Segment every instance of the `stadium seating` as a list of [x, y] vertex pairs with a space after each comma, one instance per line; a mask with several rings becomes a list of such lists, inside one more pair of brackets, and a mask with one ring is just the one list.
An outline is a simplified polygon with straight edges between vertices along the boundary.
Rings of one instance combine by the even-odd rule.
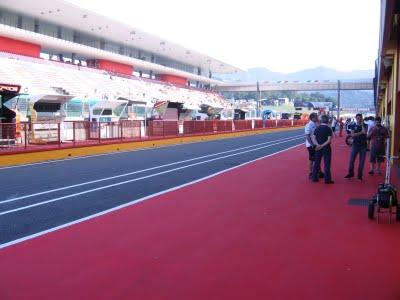
[[79, 97], [87, 97], [105, 99], [112, 99], [123, 98], [132, 100], [145, 101], [148, 105], [152, 105], [159, 100], [183, 103], [191, 106], [204, 104], [216, 107], [231, 108], [231, 104], [218, 94], [209, 91], [172, 85], [172, 84], [145, 78], [131, 77], [126, 76], [124, 77], [109, 73], [105, 71], [76, 65], [41, 59], [31, 58], [8, 53], [0, 52], [0, 78], [3, 83], [14, 83], [22, 86], [21, 91], [30, 94], [63, 93]]

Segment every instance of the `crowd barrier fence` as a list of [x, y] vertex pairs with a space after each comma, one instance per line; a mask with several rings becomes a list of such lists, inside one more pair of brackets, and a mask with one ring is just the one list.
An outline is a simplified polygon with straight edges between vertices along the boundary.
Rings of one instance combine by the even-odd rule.
[[224, 120], [184, 121], [150, 120], [146, 121], [140, 120], [122, 120], [118, 122], [65, 121], [60, 123], [51, 122], [19, 123], [0, 123], [0, 154], [5, 154], [15, 152], [39, 151], [56, 148], [80, 147], [91, 145], [156, 139], [195, 135], [227, 133], [241, 131], [250, 131], [271, 128], [280, 128], [287, 127], [304, 126], [307, 121], [301, 120]]

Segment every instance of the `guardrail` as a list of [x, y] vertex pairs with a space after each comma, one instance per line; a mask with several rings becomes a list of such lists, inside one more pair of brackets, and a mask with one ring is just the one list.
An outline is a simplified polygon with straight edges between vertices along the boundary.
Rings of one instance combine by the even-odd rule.
[[117, 122], [66, 121], [59, 123], [46, 122], [30, 123], [0, 123], [0, 154], [4, 154], [18, 152], [28, 152], [41, 151], [49, 149], [79, 147], [102, 144], [108, 144], [120, 142], [138, 141], [156, 139], [195, 135], [228, 133], [233, 132], [259, 130], [269, 128], [278, 128], [300, 126], [304, 126], [307, 121], [299, 120], [229, 120], [183, 121], [173, 121], [153, 120], [145, 122], [141, 120], [124, 120]]

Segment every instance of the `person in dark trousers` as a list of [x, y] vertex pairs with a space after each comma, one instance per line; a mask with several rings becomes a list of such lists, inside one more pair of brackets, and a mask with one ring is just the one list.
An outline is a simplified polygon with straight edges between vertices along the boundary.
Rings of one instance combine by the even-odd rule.
[[312, 137], [313, 142], [316, 146], [315, 162], [313, 166], [312, 179], [313, 182], [318, 182], [318, 171], [320, 170], [320, 166], [322, 158], [324, 159], [324, 179], [326, 184], [333, 184], [334, 182], [331, 178], [331, 157], [332, 153], [331, 148], [331, 142], [333, 133], [330, 125], [328, 116], [324, 115], [321, 118], [321, 125], [316, 128]]
[[[315, 160], [316, 144], [315, 146], [312, 140], [312, 136], [315, 129], [318, 125], [318, 117], [317, 113], [311, 113], [309, 117], [309, 122], [306, 124], [305, 129], [306, 145], [308, 153], [309, 163], [309, 176], [308, 176], [311, 181], [312, 177], [312, 175], [313, 165]], [[319, 178], [324, 178], [324, 174], [319, 169]]]
[[312, 140], [312, 136], [316, 127], [317, 127], [318, 117], [316, 113], [311, 113], [309, 117], [309, 121], [306, 125], [305, 128], [306, 146], [309, 156], [308, 154], [309, 160], [309, 179], [312, 179], [312, 174], [313, 166], [315, 158], [315, 152], [316, 144], [315, 146]]
[[340, 118], [339, 121], [339, 137], [342, 137], [343, 134], [344, 124], [343, 118]]
[[353, 145], [352, 143], [348, 174], [344, 177], [348, 179], [354, 177], [354, 166], [357, 155], [359, 155], [359, 159], [358, 174], [357, 179], [362, 181], [363, 177], [363, 170], [365, 162], [367, 146], [367, 130], [366, 126], [363, 122], [362, 114], [356, 114], [356, 123], [349, 126], [350, 134], [353, 138]]
[[388, 129], [382, 125], [381, 121], [381, 117], [376, 117], [375, 122], [375, 126], [368, 132], [367, 136], [371, 141], [370, 146], [371, 144], [370, 161], [370, 169], [369, 174], [374, 175], [376, 163], [377, 165], [376, 171], [379, 175], [381, 172], [381, 163], [383, 163], [385, 159], [385, 148], [386, 140], [389, 135]]

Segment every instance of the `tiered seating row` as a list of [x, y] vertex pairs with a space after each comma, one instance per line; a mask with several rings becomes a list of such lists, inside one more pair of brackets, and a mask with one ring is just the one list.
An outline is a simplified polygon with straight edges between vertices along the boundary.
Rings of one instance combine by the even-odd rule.
[[86, 97], [104, 99], [115, 99], [122, 98], [139, 101], [147, 102], [150, 107], [153, 104], [158, 100], [183, 103], [191, 106], [204, 104], [216, 107], [230, 108], [231, 104], [218, 94], [206, 91], [186, 88], [162, 82], [134, 77], [129, 78], [112, 75], [105, 71], [89, 68], [32, 58], [27, 58], [12, 54], [4, 53], [0, 53], [0, 78], [3, 83], [8, 83], [21, 84], [23, 92], [31, 94], [51, 93], [54, 94], [56, 90], [60, 93], [66, 93], [78, 97]]

